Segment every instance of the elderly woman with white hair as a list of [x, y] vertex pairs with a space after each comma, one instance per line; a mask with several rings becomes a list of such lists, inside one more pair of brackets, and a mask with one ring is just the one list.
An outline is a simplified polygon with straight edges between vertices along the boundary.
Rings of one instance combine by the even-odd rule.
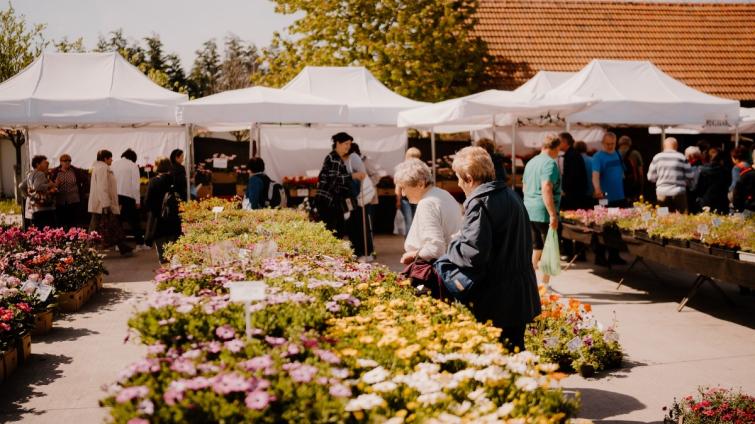
[[405, 252], [401, 259], [402, 263], [408, 265], [420, 259], [428, 263], [433, 261], [445, 253], [453, 235], [460, 230], [462, 221], [462, 212], [459, 204], [450, 193], [433, 185], [432, 175], [429, 167], [419, 159], [408, 159], [397, 166], [395, 171], [394, 180], [397, 186], [410, 202], [417, 205], [416, 212], [404, 244]]
[[445, 286], [453, 296], [465, 302], [480, 322], [492, 321], [493, 325], [502, 329], [501, 340], [509, 350], [524, 350], [524, 338], [525, 326], [541, 313], [539, 296], [534, 269], [531, 260], [533, 250], [529, 218], [521, 198], [501, 181], [496, 180], [493, 164], [488, 153], [480, 147], [466, 147], [456, 154], [452, 167], [467, 198], [464, 204], [464, 218], [460, 235], [450, 243], [447, 254], [436, 262], [435, 267], [439, 272]]

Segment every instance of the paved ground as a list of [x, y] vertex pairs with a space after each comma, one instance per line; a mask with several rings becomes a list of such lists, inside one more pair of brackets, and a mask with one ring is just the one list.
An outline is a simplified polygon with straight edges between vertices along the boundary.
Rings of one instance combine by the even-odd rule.
[[[703, 385], [740, 388], [749, 393], [755, 393], [755, 296], [739, 296], [736, 286], [721, 286], [737, 306], [729, 307], [717, 292], [705, 285], [681, 313], [676, 311], [677, 304], [684, 296], [694, 280], [694, 275], [665, 269], [660, 264], [650, 264], [664, 282], [657, 281], [642, 266], [628, 274], [624, 287], [616, 291], [617, 282], [627, 267], [619, 267], [613, 271], [585, 264], [569, 270], [551, 281], [556, 292], [591, 303], [595, 314], [601, 322], [609, 324], [615, 317], [626, 356], [622, 369], [586, 380], [577, 374], [568, 378], [562, 383], [565, 389], [582, 393], [581, 417], [605, 423], [659, 422], [664, 417], [663, 406]], [[377, 259], [396, 270], [401, 270], [397, 263], [403, 250], [401, 239], [385, 237], [376, 241]]]
[[[733, 308], [724, 303], [717, 292], [705, 286], [683, 312], [676, 312], [676, 305], [690, 286], [693, 276], [667, 270], [652, 264], [666, 283], [662, 285], [643, 270], [632, 272], [621, 291], [614, 288], [622, 272], [580, 265], [553, 280], [555, 291], [593, 303], [595, 313], [602, 322], [609, 323], [615, 316], [627, 357], [622, 369], [591, 379], [584, 379], [577, 375], [565, 379], [564, 388], [581, 393], [583, 406], [580, 416], [604, 423], [656, 422], [663, 418], [662, 407], [678, 397], [691, 392], [699, 385], [719, 385], [742, 388], [749, 393], [755, 393], [755, 297], [741, 297], [733, 287], [724, 287], [737, 306]], [[114, 381], [119, 370], [143, 354], [142, 348], [132, 343], [124, 344], [123, 339], [133, 303], [150, 290], [150, 280], [156, 267], [154, 252], [141, 252], [135, 259], [107, 259], [107, 266], [111, 273], [106, 279], [105, 289], [80, 312], [57, 319], [52, 333], [34, 340], [32, 362], [0, 387], [0, 422], [60, 423], [65, 422], [91, 423], [100, 422], [106, 417], [106, 411], [98, 407], [102, 385]], [[403, 250], [403, 240], [397, 237], [383, 236], [376, 240], [377, 260], [399, 271], [398, 260]]]
[[106, 266], [110, 273], [105, 279], [104, 289], [93, 297], [78, 313], [57, 317], [52, 331], [46, 335], [33, 338], [31, 363], [19, 369], [7, 382], [0, 384], [0, 422], [60, 423], [100, 423], [106, 418], [106, 411], [97, 404], [103, 393], [100, 386], [116, 380], [117, 373], [126, 365], [138, 359], [143, 355], [143, 348], [133, 343], [124, 343], [127, 327], [126, 323], [131, 314], [133, 302], [143, 297], [150, 288], [149, 280], [153, 277], [157, 264], [154, 251], [142, 251], [132, 258], [106, 258]]

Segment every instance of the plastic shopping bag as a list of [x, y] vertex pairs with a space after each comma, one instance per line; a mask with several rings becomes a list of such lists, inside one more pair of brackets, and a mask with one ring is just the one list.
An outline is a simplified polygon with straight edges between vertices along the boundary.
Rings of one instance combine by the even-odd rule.
[[394, 227], [393, 234], [398, 235], [407, 235], [407, 230], [406, 225], [403, 213], [402, 213], [401, 209], [397, 209], [394, 220]]
[[552, 276], [558, 275], [561, 270], [559, 245], [557, 231], [551, 228], [549, 228], [544, 245], [541, 258], [539, 265], [540, 271], [544, 274]]

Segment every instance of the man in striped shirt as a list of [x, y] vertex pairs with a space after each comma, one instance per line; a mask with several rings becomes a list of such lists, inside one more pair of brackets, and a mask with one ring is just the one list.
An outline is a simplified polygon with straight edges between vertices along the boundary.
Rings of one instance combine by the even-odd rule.
[[678, 143], [675, 138], [669, 137], [664, 140], [663, 144], [664, 150], [654, 157], [649, 167], [648, 176], [648, 181], [656, 183], [656, 192], [658, 203], [662, 206], [668, 207], [669, 211], [676, 212], [687, 213], [687, 199], [686, 190], [693, 177], [693, 173], [691, 168], [684, 155], [677, 151]]

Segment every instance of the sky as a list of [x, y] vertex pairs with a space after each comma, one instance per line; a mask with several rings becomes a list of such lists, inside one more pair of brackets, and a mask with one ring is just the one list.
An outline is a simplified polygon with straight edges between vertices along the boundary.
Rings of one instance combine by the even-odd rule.
[[[267, 46], [275, 31], [282, 31], [295, 19], [291, 16], [275, 14], [273, 1], [267, 0], [88, 0], [12, 0], [16, 14], [24, 14], [28, 23], [46, 23], [45, 38], [57, 40], [67, 36], [70, 41], [83, 36], [85, 45], [89, 49], [94, 48], [100, 35], [107, 36], [110, 31], [121, 28], [130, 40], [137, 39], [156, 33], [160, 36], [166, 52], [176, 52], [180, 57], [184, 68], [190, 69], [197, 49], [210, 38], [216, 38], [220, 45], [227, 34], [234, 33], [246, 41], [255, 43], [259, 47]], [[8, 0], [0, 0], [0, 8], [6, 9]]]

